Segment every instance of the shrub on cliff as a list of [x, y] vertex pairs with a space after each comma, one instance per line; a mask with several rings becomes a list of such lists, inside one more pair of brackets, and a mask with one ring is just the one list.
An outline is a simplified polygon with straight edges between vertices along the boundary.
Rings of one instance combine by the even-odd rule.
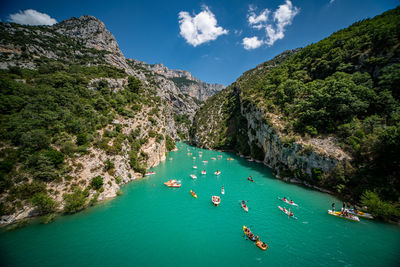
[[170, 136], [166, 135], [166, 147], [167, 151], [173, 151], [171, 150], [175, 149], [175, 143], [174, 141]]
[[133, 76], [129, 76], [128, 81], [128, 89], [132, 92], [138, 94], [140, 89], [141, 89], [142, 85], [141, 81], [135, 77]]
[[58, 205], [58, 203], [51, 198], [51, 197], [46, 194], [48, 193], [39, 192], [41, 193], [36, 193], [32, 198], [31, 200], [32, 204], [36, 206], [41, 214], [45, 214], [50, 213], [55, 211]]
[[361, 198], [361, 204], [368, 207], [368, 211], [375, 216], [378, 217], [385, 219], [390, 219], [394, 217], [400, 217], [400, 210], [391, 204], [390, 202], [382, 201], [377, 193], [368, 190], [363, 193], [363, 194]]
[[85, 207], [87, 200], [88, 194], [87, 190], [83, 191], [81, 191], [83, 190], [79, 187], [75, 189], [74, 193], [70, 194], [64, 194], [63, 197], [65, 202], [64, 211], [66, 213], [75, 213], [81, 210]]
[[92, 177], [91, 184], [92, 188], [96, 190], [99, 190], [103, 185], [103, 178], [101, 176], [97, 176], [93, 178]]

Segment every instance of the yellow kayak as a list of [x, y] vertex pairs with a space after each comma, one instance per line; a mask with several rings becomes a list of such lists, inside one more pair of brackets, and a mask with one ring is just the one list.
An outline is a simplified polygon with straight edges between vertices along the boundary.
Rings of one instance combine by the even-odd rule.
[[252, 241], [254, 242], [258, 239], [255, 236], [248, 227], [244, 226], [243, 227], [243, 231], [246, 236]]
[[341, 212], [337, 211], [328, 210], [328, 214], [338, 217], [352, 221], [356, 221], [358, 222], [360, 221], [358, 217], [350, 214], [347, 216], [341, 214]]
[[190, 192], [193, 197], [197, 198], [197, 194], [192, 190], [190, 190]]

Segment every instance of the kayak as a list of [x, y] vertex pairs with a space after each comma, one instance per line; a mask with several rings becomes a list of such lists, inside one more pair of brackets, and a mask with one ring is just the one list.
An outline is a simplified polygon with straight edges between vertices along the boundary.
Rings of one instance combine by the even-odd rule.
[[255, 244], [256, 244], [256, 246], [260, 248], [260, 249], [265, 251], [266, 250], [270, 247], [265, 243], [261, 241], [258, 239]]
[[200, 174], [205, 175], [206, 173], [206, 171], [204, 170], [200, 172], [202, 173]]
[[338, 217], [352, 221], [356, 221], [358, 222], [361, 220], [356, 216], [352, 215], [346, 216], [341, 214], [341, 212], [337, 211], [328, 210], [328, 214], [330, 214], [330, 215]]
[[349, 209], [349, 214], [353, 215], [367, 219], [374, 219], [374, 218], [371, 214], [362, 212], [363, 211], [354, 211], [352, 208], [350, 211]]
[[279, 200], [286, 202], [286, 203], [294, 206], [298, 206], [298, 204], [294, 203], [292, 200], [290, 201], [287, 199], [280, 198], [278, 197]]
[[247, 212], [248, 212], [248, 206], [244, 203], [242, 202], [240, 203], [243, 209]]
[[197, 179], [197, 176], [193, 174], [191, 174], [190, 177], [194, 179]]
[[245, 226], [243, 226], [243, 231], [246, 236], [252, 241], [255, 242], [257, 239], [253, 233], [252, 233], [250, 229]]
[[197, 169], [197, 166], [193, 166], [193, 169]]
[[212, 201], [215, 206], [218, 206], [219, 205], [221, 200], [219, 196], [212, 196]]
[[231, 158], [227, 158], [228, 161], [233, 161], [235, 159]]
[[254, 182], [254, 180], [250, 178], [248, 178], [246, 179], [252, 182]]
[[204, 160], [205, 161], [201, 161], [204, 163], [208, 163], [208, 161]]
[[219, 171], [214, 172], [215, 175], [220, 175], [222, 173]]
[[222, 185], [221, 194], [224, 195], [225, 193], [225, 191], [223, 186]]
[[196, 157], [193, 157], [193, 159], [196, 159]]
[[190, 190], [190, 192], [193, 197], [197, 198], [197, 194], [192, 190]]
[[154, 172], [149, 172], [144, 175], [147, 176], [154, 175], [156, 173]]
[[181, 183], [177, 182], [174, 178], [174, 180], [170, 180], [164, 183], [166, 186], [171, 187], [181, 187]]
[[279, 206], [277, 207], [283, 212], [290, 217], [294, 219], [297, 219], [297, 217], [294, 217], [294, 215], [289, 216], [291, 215], [289, 215], [289, 211], [284, 208], [283, 208]]
[[212, 160], [216, 160], [216, 158], [215, 157], [211, 157]]

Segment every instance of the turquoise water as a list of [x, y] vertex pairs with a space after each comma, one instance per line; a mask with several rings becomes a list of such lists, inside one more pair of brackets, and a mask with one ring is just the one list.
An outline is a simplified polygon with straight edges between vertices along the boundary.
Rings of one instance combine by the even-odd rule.
[[[271, 171], [262, 165], [246, 161], [232, 154], [203, 150], [203, 158], [198, 157], [198, 149], [179, 142], [179, 150], [168, 155], [174, 159], [162, 163], [154, 169], [155, 175], [136, 181], [122, 187], [124, 195], [74, 215], [58, 217], [56, 221], [48, 225], [36, 223], [24, 228], [0, 234], [0, 249], [1, 265], [12, 266], [209, 266], [344, 266], [400, 266], [400, 227], [362, 219], [357, 223], [334, 217], [326, 213], [333, 201], [339, 208], [342, 203], [335, 197], [274, 179]], [[287, 205], [277, 199], [280, 195], [290, 197], [301, 206], [292, 210], [298, 220], [290, 219], [276, 207]], [[271, 247], [263, 252], [243, 236], [242, 225], [247, 226]], [[214, 207], [211, 202], [211, 195], [220, 194], [222, 184], [226, 188], [220, 206]], [[175, 177], [182, 181], [182, 188], [168, 188], [162, 183]], [[243, 199], [248, 200], [249, 212], [245, 213], [238, 202]], [[193, 198], [189, 192], [191, 188], [197, 193], [198, 199]], [[245, 180], [251, 173], [255, 179], [254, 183]], [[223, 155], [222, 159], [214, 161], [209, 158]], [[198, 180], [190, 179], [189, 174], [197, 174]], [[218, 177], [213, 174], [217, 169], [223, 172]], [[193, 156], [187, 156], [187, 149], [191, 150]], [[227, 157], [233, 157], [236, 161], [227, 161]], [[199, 174], [203, 169], [207, 171], [206, 175]], [[197, 165], [199, 169], [193, 170], [192, 165]], [[209, 160], [204, 165], [201, 160]]]

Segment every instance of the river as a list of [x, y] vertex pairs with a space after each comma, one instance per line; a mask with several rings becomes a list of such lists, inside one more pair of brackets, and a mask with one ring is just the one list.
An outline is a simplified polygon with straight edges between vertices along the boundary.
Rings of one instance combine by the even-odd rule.
[[[0, 233], [1, 265], [10, 266], [266, 266], [400, 266], [400, 227], [393, 225], [362, 219], [358, 223], [327, 215], [333, 201], [340, 208], [342, 203], [333, 196], [275, 179], [270, 169], [261, 164], [254, 163], [229, 153], [198, 149], [178, 142], [178, 151], [170, 152], [166, 161], [152, 169], [156, 174], [130, 183], [122, 187], [123, 195], [73, 215], [58, 217], [52, 224], [33, 223], [26, 227], [12, 231]], [[243, 224], [248, 227], [270, 246], [267, 251], [262, 251], [243, 236]], [[291, 208], [297, 220], [290, 218], [279, 210], [278, 206], [290, 207], [276, 198], [283, 196], [292, 198], [300, 206]], [[174, 178], [182, 181], [182, 188], [168, 188], [162, 183]], [[212, 206], [211, 195], [221, 195], [221, 202], [218, 207]], [[245, 212], [239, 204], [240, 200], [248, 200], [249, 213]], [[188, 192], [192, 189], [198, 194], [197, 200]], [[255, 182], [250, 182], [245, 178], [252, 174]], [[216, 170], [223, 172], [219, 176], [213, 175]], [[198, 179], [191, 179], [190, 174], [196, 174]], [[220, 194], [222, 185], [225, 189], [225, 195]], [[201, 170], [207, 170], [207, 175], [201, 175]], [[218, 155], [222, 155], [221, 159], [211, 160]], [[228, 161], [227, 157], [233, 157], [234, 161]], [[193, 154], [188, 156], [188, 149]], [[200, 150], [203, 156], [199, 157]]]

